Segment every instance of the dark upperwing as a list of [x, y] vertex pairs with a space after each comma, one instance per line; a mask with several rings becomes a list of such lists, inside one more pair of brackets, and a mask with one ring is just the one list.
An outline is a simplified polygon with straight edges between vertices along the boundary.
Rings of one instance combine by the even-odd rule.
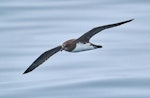
[[29, 72], [30, 72], [36, 68], [44, 62], [50, 57], [56, 53], [61, 50], [61, 46], [58, 46], [54, 48], [45, 52], [38, 57], [27, 69], [23, 74], [25, 74]]
[[118, 26], [129, 22], [135, 19], [130, 19], [132, 20], [129, 20], [117, 23], [107, 25], [96, 27], [84, 34], [76, 40], [79, 42], [84, 42], [82, 43], [89, 42], [90, 38], [99, 32], [106, 29]]

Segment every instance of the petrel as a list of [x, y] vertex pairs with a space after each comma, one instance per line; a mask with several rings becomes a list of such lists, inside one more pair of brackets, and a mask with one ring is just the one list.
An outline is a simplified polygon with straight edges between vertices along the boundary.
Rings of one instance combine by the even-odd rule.
[[71, 39], [64, 42], [63, 44], [56, 47], [45, 52], [38, 57], [27, 69], [23, 74], [25, 74], [29, 72], [30, 72], [36, 68], [44, 62], [50, 57], [56, 53], [63, 50], [70, 52], [78, 52], [90, 50], [101, 48], [103, 47], [100, 45], [96, 45], [88, 41], [93, 37], [93, 36], [103, 30], [114, 27], [127, 23], [133, 20], [132, 18], [131, 20], [129, 20], [117, 23], [106, 25], [96, 27], [87, 32], [80, 37], [76, 39]]

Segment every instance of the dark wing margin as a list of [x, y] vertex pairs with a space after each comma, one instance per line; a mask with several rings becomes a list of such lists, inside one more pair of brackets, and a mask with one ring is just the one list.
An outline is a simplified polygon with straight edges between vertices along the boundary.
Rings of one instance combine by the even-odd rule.
[[27, 69], [23, 74], [25, 74], [29, 72], [30, 72], [36, 68], [44, 62], [50, 57], [56, 53], [61, 50], [61, 46], [58, 46], [54, 48], [45, 52], [38, 57]]
[[129, 22], [135, 19], [130, 19], [132, 20], [129, 20], [117, 23], [107, 25], [101, 26], [94, 28], [86, 33], [82, 35], [82, 36], [77, 39], [78, 42], [84, 42], [82, 43], [86, 42], [89, 42], [90, 38], [99, 32], [105, 29], [106, 29], [118, 26]]

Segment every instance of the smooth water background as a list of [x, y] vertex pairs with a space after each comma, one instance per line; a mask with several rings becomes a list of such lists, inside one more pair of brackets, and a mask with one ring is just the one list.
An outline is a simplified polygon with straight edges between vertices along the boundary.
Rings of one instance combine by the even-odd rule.
[[[150, 98], [150, 26], [150, 0], [72, 0], [0, 0], [0, 98]], [[91, 42], [103, 45], [103, 48], [79, 53], [60, 52], [52, 57], [46, 62], [32, 72], [24, 75], [22, 74], [27, 68], [39, 55], [45, 51], [63, 43], [65, 41], [71, 38], [77, 38], [94, 27], [106, 24], [114, 23], [130, 19], [134, 18], [135, 20], [129, 23], [103, 31], [92, 38]]]

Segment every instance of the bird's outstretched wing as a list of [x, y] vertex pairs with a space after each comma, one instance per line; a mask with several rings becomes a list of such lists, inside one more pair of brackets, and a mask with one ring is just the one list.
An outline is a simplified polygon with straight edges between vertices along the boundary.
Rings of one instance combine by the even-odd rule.
[[54, 48], [45, 52], [38, 57], [27, 69], [23, 74], [25, 74], [33, 70], [44, 62], [50, 57], [56, 53], [61, 50], [61, 46], [58, 46]]
[[89, 42], [90, 38], [99, 32], [105, 29], [106, 29], [118, 26], [129, 22], [135, 19], [130, 19], [132, 20], [129, 20], [117, 23], [107, 25], [101, 26], [94, 28], [81, 36], [81, 37], [78, 38], [77, 41], [85, 43], [83, 42]]

